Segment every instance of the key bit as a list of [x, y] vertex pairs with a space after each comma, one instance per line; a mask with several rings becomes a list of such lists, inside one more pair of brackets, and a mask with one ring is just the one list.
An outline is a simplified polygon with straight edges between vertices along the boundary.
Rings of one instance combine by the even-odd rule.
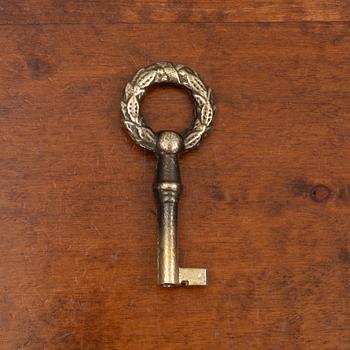
[[[211, 89], [207, 87], [195, 71], [183, 65], [167, 62], [161, 62], [139, 70], [125, 88], [121, 103], [122, 115], [122, 120], [129, 134], [137, 144], [155, 153], [157, 160], [157, 164], [155, 181], [153, 186], [158, 206], [158, 284], [163, 287], [190, 286], [207, 286], [207, 271], [203, 268], [180, 268], [178, 261], [178, 240], [177, 227], [178, 205], [179, 199], [182, 189], [179, 166], [179, 156], [184, 152], [198, 146], [210, 129], [215, 110]], [[140, 113], [140, 102], [148, 87], [158, 83], [168, 83], [183, 86], [189, 90], [195, 104], [193, 126], [180, 134], [173, 131], [163, 131], [156, 133], [146, 125]]]

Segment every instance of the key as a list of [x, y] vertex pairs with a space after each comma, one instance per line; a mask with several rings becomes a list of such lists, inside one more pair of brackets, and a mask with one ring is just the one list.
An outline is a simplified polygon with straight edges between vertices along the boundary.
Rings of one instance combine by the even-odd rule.
[[[195, 71], [183, 65], [169, 62], [160, 62], [141, 69], [133, 77], [126, 85], [121, 101], [122, 121], [131, 138], [140, 146], [155, 153], [157, 160], [155, 181], [153, 186], [158, 208], [158, 251], [157, 255], [158, 273], [158, 284], [163, 287], [192, 286], [207, 286], [207, 271], [203, 268], [185, 268], [179, 267], [178, 256], [178, 240], [177, 227], [178, 205], [182, 187], [179, 165], [179, 157], [184, 153], [198, 146], [211, 128], [215, 111], [215, 107], [211, 89], [207, 87]], [[181, 133], [166, 130], [155, 133], [144, 121], [140, 113], [140, 103], [148, 87], [160, 83], [165, 83], [177, 85], [184, 87], [191, 93], [195, 106], [192, 126]]]

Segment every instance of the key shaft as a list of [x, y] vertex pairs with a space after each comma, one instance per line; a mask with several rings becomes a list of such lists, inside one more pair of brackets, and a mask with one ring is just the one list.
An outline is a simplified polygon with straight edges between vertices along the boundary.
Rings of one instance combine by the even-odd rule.
[[179, 282], [178, 251], [177, 220], [178, 214], [178, 203], [182, 188], [179, 171], [178, 160], [178, 155], [162, 154], [158, 156], [157, 165], [156, 181], [154, 187], [156, 195], [158, 210], [158, 223], [159, 227], [158, 234], [158, 283], [163, 286], [176, 286]]
[[164, 131], [159, 134], [156, 152], [157, 156], [157, 168], [154, 189], [157, 201], [158, 209], [158, 284], [164, 287], [173, 287], [181, 285], [207, 285], [206, 269], [183, 268], [179, 268], [178, 259], [178, 235], [177, 230], [178, 208], [178, 204], [182, 188], [179, 165], [179, 155], [183, 149], [183, 140], [181, 136], [174, 132], [170, 131]]

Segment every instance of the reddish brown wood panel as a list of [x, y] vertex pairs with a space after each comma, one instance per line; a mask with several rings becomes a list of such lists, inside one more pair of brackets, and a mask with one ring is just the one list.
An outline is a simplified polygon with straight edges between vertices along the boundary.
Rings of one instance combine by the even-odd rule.
[[[348, 24], [304, 23], [252, 24], [64, 25], [3, 26], [0, 34], [1, 54], [0, 71], [0, 350], [22, 349], [106, 350], [126, 349], [348, 350], [350, 342], [350, 136], [350, 36]], [[161, 60], [181, 62], [197, 70], [216, 94], [217, 114], [213, 131], [198, 150], [185, 155], [181, 161], [184, 189], [180, 213], [181, 262], [186, 266], [208, 267], [209, 287], [201, 289], [161, 289], [156, 286], [156, 225], [155, 206], [151, 188], [155, 163], [152, 155], [136, 147], [121, 128], [119, 102], [124, 85], [137, 68]], [[155, 129], [170, 127], [180, 129], [190, 121], [191, 103], [185, 92], [172, 88], [157, 88], [150, 92], [143, 104], [144, 115]]]
[[350, 19], [350, 5], [348, 1], [340, 0], [272, 0], [266, 1], [244, 0], [240, 1], [218, 0], [161, 0], [155, 1], [133, 0], [120, 0], [116, 1], [110, 0], [85, 1], [67, 0], [62, 1], [42, 0], [32, 0], [14, 1], [2, 0], [0, 4], [0, 24], [49, 23], [140, 23], [199, 22], [210, 23], [217, 22], [221, 23], [254, 21], [263, 22], [270, 21], [274, 22], [295, 21], [344, 21]]

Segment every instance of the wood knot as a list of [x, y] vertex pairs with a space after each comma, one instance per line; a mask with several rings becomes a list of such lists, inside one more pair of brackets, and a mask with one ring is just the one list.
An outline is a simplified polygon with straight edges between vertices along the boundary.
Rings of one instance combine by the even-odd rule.
[[310, 198], [314, 201], [319, 202], [323, 202], [329, 199], [331, 192], [330, 188], [325, 185], [321, 184], [320, 184], [313, 186], [310, 191]]

